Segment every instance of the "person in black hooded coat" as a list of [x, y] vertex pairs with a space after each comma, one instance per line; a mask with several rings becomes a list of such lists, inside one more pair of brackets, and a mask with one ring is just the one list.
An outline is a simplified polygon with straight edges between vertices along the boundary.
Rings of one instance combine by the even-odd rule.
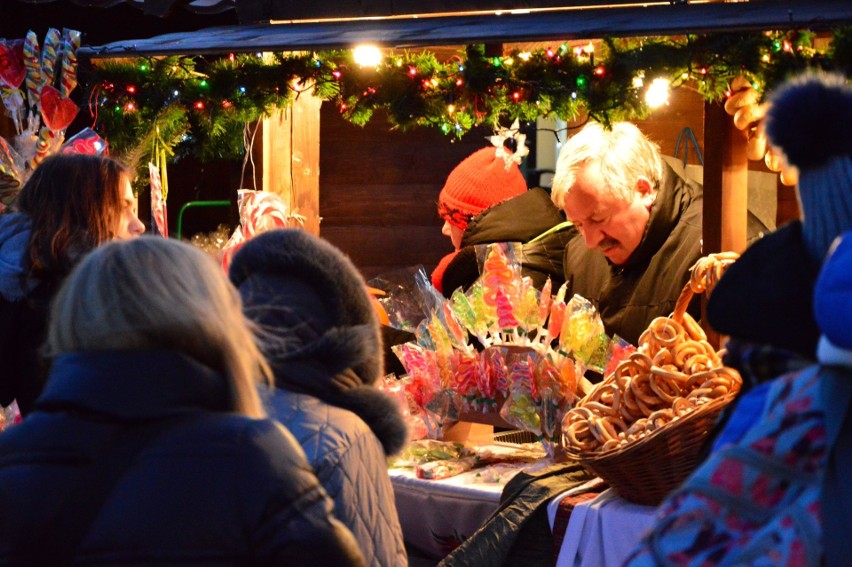
[[535, 286], [541, 290], [549, 276], [552, 281], [552, 288], [557, 290], [563, 281], [562, 255], [565, 245], [576, 233], [542, 188], [527, 189], [526, 182], [518, 166], [522, 149], [511, 155], [506, 149], [492, 146], [478, 150], [455, 167], [449, 175], [439, 196], [438, 211], [444, 222], [442, 233], [450, 238], [455, 250], [442, 259], [432, 273], [432, 284], [445, 296], [449, 298], [458, 287], [465, 291], [479, 278], [481, 261], [477, 256], [477, 246], [492, 243], [520, 243], [519, 260], [523, 275], [531, 277]]
[[246, 315], [260, 327], [261, 347], [273, 370], [275, 387], [265, 395], [270, 414], [283, 423], [299, 441], [323, 486], [333, 499], [335, 515], [354, 533], [370, 566], [405, 566], [407, 560], [392, 487], [387, 470], [386, 457], [401, 451], [407, 439], [407, 428], [398, 402], [374, 386], [383, 376], [383, 351], [377, 315], [371, 303], [364, 280], [349, 259], [329, 243], [300, 229], [285, 229], [266, 232], [247, 242], [236, 254], [230, 267], [230, 277], [242, 296]]

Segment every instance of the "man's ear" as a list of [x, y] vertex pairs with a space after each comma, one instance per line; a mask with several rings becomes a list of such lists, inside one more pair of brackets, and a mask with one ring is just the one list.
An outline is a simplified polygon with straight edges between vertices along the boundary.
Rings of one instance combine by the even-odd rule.
[[636, 183], [636, 190], [639, 194], [640, 198], [647, 209], [650, 210], [657, 196], [657, 191], [654, 185], [646, 177], [639, 177]]

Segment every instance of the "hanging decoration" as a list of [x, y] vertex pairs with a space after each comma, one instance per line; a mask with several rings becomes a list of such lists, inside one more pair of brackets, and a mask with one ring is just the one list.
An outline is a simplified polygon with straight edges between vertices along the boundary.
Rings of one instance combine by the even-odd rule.
[[167, 162], [166, 155], [173, 156], [173, 152], [169, 149], [160, 136], [159, 128], [155, 128], [152, 153], [154, 161], [148, 163], [152, 219], [152, 231], [164, 237], [168, 237], [167, 205], [168, 187]]
[[204, 159], [241, 156], [244, 150], [242, 135], [244, 125], [285, 106], [311, 84], [315, 95], [333, 104], [346, 120], [362, 126], [378, 111], [382, 111], [393, 128], [406, 129], [425, 125], [459, 138], [478, 124], [497, 128], [514, 120], [529, 121], [549, 115], [569, 120], [588, 117], [607, 123], [615, 120], [644, 118], [649, 111], [644, 92], [658, 79], [665, 79], [672, 89], [688, 84], [709, 101], [720, 101], [731, 94], [731, 81], [742, 74], [761, 95], [792, 73], [808, 68], [826, 68], [848, 73], [852, 65], [852, 35], [849, 27], [836, 30], [830, 40], [817, 45], [811, 31], [753, 32], [603, 40], [596, 46], [573, 47], [568, 44], [527, 52], [516, 51], [500, 57], [487, 56], [483, 45], [471, 45], [451, 60], [441, 62], [430, 52], [387, 54], [374, 66], [357, 65], [350, 50], [291, 54], [232, 54], [223, 58], [179, 57], [109, 60], [96, 63], [87, 79], [90, 93], [90, 110], [97, 128], [118, 151], [128, 151], [158, 125], [176, 154], [191, 153]]
[[66, 130], [80, 110], [70, 97], [77, 85], [77, 51], [81, 42], [80, 31], [49, 28], [41, 47], [35, 33], [30, 31], [23, 40], [0, 40], [0, 93], [3, 105], [15, 128], [15, 136], [9, 140], [0, 139], [0, 208], [7, 206], [34, 169], [47, 156], [57, 152], [64, 142]]

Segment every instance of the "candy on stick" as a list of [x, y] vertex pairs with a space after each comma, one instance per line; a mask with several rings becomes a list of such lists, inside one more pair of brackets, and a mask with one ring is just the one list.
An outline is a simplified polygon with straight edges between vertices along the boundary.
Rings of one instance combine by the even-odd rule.
[[16, 155], [14, 150], [8, 144], [4, 138], [0, 137], [0, 205], [9, 205], [12, 201], [20, 188], [22, 183], [16, 162]]
[[537, 435], [541, 435], [541, 423], [536, 406], [533, 375], [532, 370], [532, 360], [530, 356], [521, 356], [516, 358], [509, 369], [510, 385], [507, 399], [500, 411], [501, 417], [510, 424], [525, 430], [530, 431]]
[[24, 65], [23, 52], [24, 40], [4, 40], [0, 39], [0, 86], [6, 87], [12, 90], [16, 90], [20, 88], [24, 81], [26, 76], [26, 69]]
[[560, 337], [560, 349], [566, 353], [574, 353], [575, 357], [587, 362], [599, 345], [593, 342], [593, 338], [604, 333], [603, 325], [595, 309], [588, 300], [578, 295], [574, 295], [568, 303]]
[[518, 292], [517, 277], [516, 272], [512, 268], [502, 246], [498, 243], [494, 243], [490, 246], [489, 253], [484, 264], [484, 270], [481, 278], [483, 282], [485, 291], [484, 298], [486, 304], [496, 309], [496, 293], [500, 288], [511, 302], [515, 302]]
[[[492, 329], [497, 326], [496, 310], [490, 308], [486, 303], [484, 297], [485, 291], [483, 282], [478, 280], [468, 290], [467, 295], [469, 302], [474, 313], [479, 328], [485, 329], [483, 333], [475, 333], [478, 338], [481, 335], [490, 334]], [[493, 343], [493, 339], [488, 339], [487, 342], [483, 342], [484, 346], [488, 346]]]
[[539, 292], [535, 287], [530, 277], [523, 277], [521, 283], [519, 297], [519, 302], [516, 306], [515, 310], [515, 314], [519, 322], [519, 330], [524, 336], [524, 344], [528, 344], [529, 340], [529, 336], [534, 330], [538, 328], [539, 310]]
[[77, 85], [77, 52], [81, 43], [81, 33], [75, 30], [63, 29], [63, 55], [61, 67], [62, 73], [61, 72], [60, 91], [63, 96], [69, 96]]
[[550, 310], [550, 315], [547, 328], [547, 332], [545, 336], [545, 345], [551, 345], [552, 342], [560, 337], [567, 307], [564, 301], [564, 297], [567, 289], [567, 283], [561, 286], [557, 293], [556, 297], [552, 300]]
[[238, 190], [238, 203], [240, 223], [223, 249], [223, 267], [227, 270], [232, 256], [245, 241], [258, 234], [272, 229], [298, 225], [304, 218], [290, 211], [289, 207], [280, 196], [270, 192], [242, 189]]
[[64, 154], [108, 155], [109, 151], [108, 143], [93, 130], [88, 127], [80, 131], [65, 142], [61, 147], [59, 151]]
[[30, 168], [35, 169], [47, 156], [52, 154], [55, 150], [55, 146], [58, 146], [57, 142], [62, 143], [59, 134], [55, 131], [47, 127], [42, 127], [39, 132], [38, 140], [35, 149], [35, 154], [30, 163]]
[[482, 344], [487, 346], [488, 342], [487, 335], [487, 329], [477, 318], [472, 306], [467, 297], [459, 287], [453, 293], [448, 303], [456, 317], [456, 320], [462, 323], [468, 332], [475, 336]]
[[492, 346], [484, 350], [481, 355], [485, 374], [495, 392], [499, 392], [505, 396], [508, 392], [510, 381], [507, 359], [508, 348], [501, 346]]
[[41, 87], [44, 83], [42, 78], [41, 67], [40, 50], [38, 40], [35, 32], [29, 31], [26, 36], [23, 47], [24, 63], [26, 70], [26, 77], [27, 97], [31, 109], [39, 104]]
[[439, 314], [440, 318], [447, 330], [453, 346], [465, 353], [471, 353], [473, 350], [468, 341], [468, 337], [467, 333], [460, 324], [457, 319], [449, 301], [445, 301], [441, 306], [441, 310]]
[[41, 58], [41, 73], [42, 85], [53, 85], [55, 77], [56, 66], [62, 49], [62, 39], [61, 32], [55, 28], [49, 28], [44, 41]]
[[553, 299], [552, 294], [552, 281], [549, 275], [540, 293], [538, 305], [537, 320], [537, 325], [536, 325], [539, 335], [545, 327]]
[[504, 331], [512, 331], [520, 325], [519, 321], [514, 316], [512, 304], [508, 296], [504, 292], [502, 287], [497, 287], [495, 294], [495, 301], [498, 323], [499, 328]]

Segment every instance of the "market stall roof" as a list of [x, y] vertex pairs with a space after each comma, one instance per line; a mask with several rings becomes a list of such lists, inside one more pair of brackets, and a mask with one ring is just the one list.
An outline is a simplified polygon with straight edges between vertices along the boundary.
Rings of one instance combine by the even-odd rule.
[[262, 51], [289, 51], [346, 48], [362, 43], [401, 48], [476, 43], [505, 43], [613, 37], [672, 35], [688, 33], [802, 28], [817, 29], [852, 23], [852, 2], [844, 0], [765, 0], [752, 2], [724, 3], [642, 5], [572, 9], [527, 13], [400, 18], [228, 26], [204, 29], [193, 32], [167, 34], [146, 39], [124, 40], [98, 46], [85, 46], [79, 53], [95, 58], [131, 56], [184, 55]]

